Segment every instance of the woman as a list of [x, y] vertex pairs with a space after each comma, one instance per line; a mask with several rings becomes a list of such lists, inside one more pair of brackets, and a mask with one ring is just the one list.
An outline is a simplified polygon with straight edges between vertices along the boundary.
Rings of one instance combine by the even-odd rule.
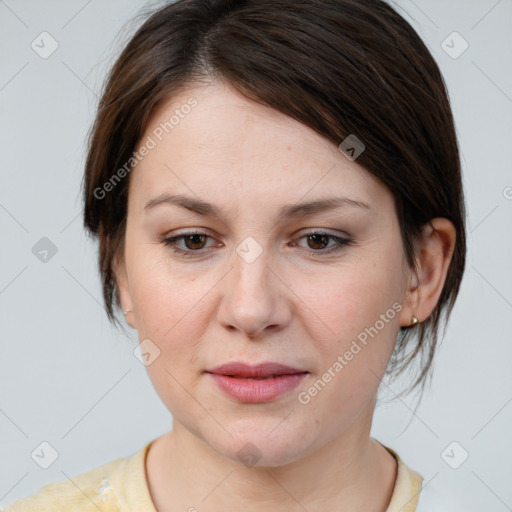
[[6, 511], [39, 510], [113, 511], [324, 510], [399, 512], [446, 510], [417, 472], [405, 465], [397, 453], [369, 436], [379, 385], [384, 374], [397, 375], [423, 355], [420, 371], [410, 388], [423, 387], [431, 369], [442, 312], [448, 318], [457, 296], [465, 265], [465, 217], [458, 148], [449, 101], [439, 69], [418, 35], [388, 4], [373, 0], [180, 0], [156, 10], [131, 39], [109, 74], [90, 136], [84, 179], [84, 226], [99, 239], [99, 264], [109, 319], [116, 323], [115, 307], [123, 308], [127, 323], [138, 332], [142, 358], [157, 393], [173, 416], [173, 430], [147, 444], [141, 451], [67, 480], [51, 484], [8, 507]]

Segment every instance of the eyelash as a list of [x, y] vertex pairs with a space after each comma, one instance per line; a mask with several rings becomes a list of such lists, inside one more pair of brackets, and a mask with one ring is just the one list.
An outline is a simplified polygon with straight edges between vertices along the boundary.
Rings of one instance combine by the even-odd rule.
[[[325, 236], [335, 241], [338, 244], [328, 249], [312, 250], [305, 249], [307, 253], [314, 256], [321, 255], [329, 255], [341, 251], [344, 247], [353, 243], [353, 239], [345, 237], [341, 237], [320, 231], [314, 231], [304, 234], [300, 239], [316, 235]], [[161, 242], [166, 246], [170, 247], [175, 253], [191, 258], [201, 256], [202, 249], [196, 250], [185, 250], [176, 246], [176, 241], [194, 235], [199, 235], [211, 238], [207, 233], [196, 231], [186, 232], [176, 236], [168, 237], [161, 237]]]

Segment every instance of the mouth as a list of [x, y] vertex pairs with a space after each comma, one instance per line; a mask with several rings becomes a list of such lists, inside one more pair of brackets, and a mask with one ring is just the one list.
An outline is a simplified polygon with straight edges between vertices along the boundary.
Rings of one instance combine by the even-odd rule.
[[254, 366], [236, 362], [220, 366], [204, 372], [211, 375], [217, 385], [225, 394], [239, 402], [248, 403], [257, 403], [270, 402], [287, 393], [299, 385], [309, 372], [302, 369], [277, 363], [264, 363]]

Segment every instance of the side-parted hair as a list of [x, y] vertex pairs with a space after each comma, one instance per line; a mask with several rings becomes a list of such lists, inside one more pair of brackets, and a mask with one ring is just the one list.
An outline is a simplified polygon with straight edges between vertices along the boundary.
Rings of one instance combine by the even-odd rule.
[[445, 327], [457, 297], [464, 271], [466, 254], [465, 209], [458, 144], [446, 86], [435, 60], [411, 25], [388, 4], [380, 0], [180, 0], [152, 8], [144, 22], [125, 46], [106, 77], [94, 122], [89, 133], [83, 185], [84, 227], [99, 240], [99, 269], [107, 315], [110, 321], [120, 326], [114, 310], [121, 307], [113, 266], [114, 259], [123, 253], [126, 222], [129, 173], [108, 192], [104, 185], [130, 162], [154, 110], [179, 91], [217, 78], [226, 81], [248, 99], [286, 114], [338, 145], [352, 133], [366, 145], [356, 162], [387, 186], [394, 198], [407, 264], [415, 270], [415, 242], [423, 226], [436, 217], [448, 218], [456, 228], [456, 243], [441, 296], [430, 317], [418, 324], [400, 329], [387, 373], [398, 375], [420, 354], [421, 365], [410, 391], [420, 384], [422, 392], [431, 369], [437, 343], [440, 321], [445, 313]]

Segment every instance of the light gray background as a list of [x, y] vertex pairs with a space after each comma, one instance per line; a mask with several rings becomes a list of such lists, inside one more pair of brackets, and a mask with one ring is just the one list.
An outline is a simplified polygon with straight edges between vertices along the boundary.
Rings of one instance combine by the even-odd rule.
[[[96, 248], [81, 228], [81, 182], [85, 151], [85, 135], [92, 121], [103, 77], [119, 49], [118, 31], [144, 4], [140, 1], [70, 1], [0, 0], [0, 161], [0, 265], [1, 360], [0, 365], [0, 505], [4, 505], [53, 481], [64, 479], [140, 449], [145, 443], [170, 429], [172, 419], [151, 386], [144, 367], [133, 355], [137, 339], [134, 330], [128, 338], [109, 326], [103, 306], [96, 266]], [[377, 406], [372, 435], [398, 452], [407, 464], [421, 473], [427, 481], [467, 497], [479, 511], [512, 511], [512, 326], [512, 150], [512, 2], [508, 0], [399, 1], [395, 5], [426, 42], [440, 66], [449, 89], [462, 152], [465, 190], [468, 208], [468, 262], [461, 292], [437, 358], [433, 386], [414, 415], [414, 396]], [[30, 454], [45, 440], [59, 452], [59, 458], [46, 471], [35, 463]], [[43, 30], [49, 32], [60, 46], [48, 59], [42, 59], [30, 46]], [[440, 45], [455, 30], [469, 43], [469, 48], [455, 60]], [[57, 246], [58, 252], [44, 264], [31, 251], [40, 238], [47, 237]], [[455, 440], [458, 444], [451, 454], [451, 461], [461, 461], [462, 447], [470, 456], [457, 470], [447, 464], [441, 453]]]

